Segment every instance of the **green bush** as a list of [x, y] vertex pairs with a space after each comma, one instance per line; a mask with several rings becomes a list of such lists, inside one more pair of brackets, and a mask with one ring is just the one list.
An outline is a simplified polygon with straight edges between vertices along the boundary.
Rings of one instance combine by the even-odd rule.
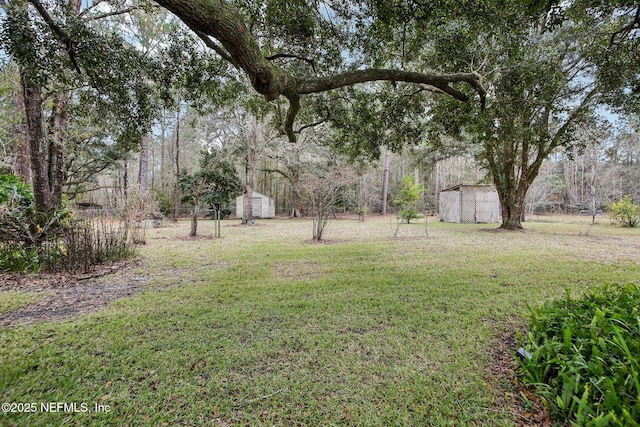
[[19, 245], [15, 245], [0, 243], [0, 271], [4, 271], [24, 273], [32, 273], [37, 272], [41, 269], [41, 265], [37, 250], [23, 247]]
[[591, 292], [580, 299], [572, 299], [568, 294], [565, 299], [548, 303], [533, 311], [528, 336], [528, 343], [525, 347], [531, 355], [531, 359], [525, 358], [520, 362], [526, 383], [536, 388], [537, 392], [547, 404], [552, 417], [576, 426], [639, 426], [640, 414], [640, 289], [634, 285], [621, 286], [606, 286]]
[[625, 227], [636, 227], [640, 221], [640, 206], [634, 204], [631, 195], [627, 194], [618, 201], [612, 203], [608, 206], [611, 218], [614, 223], [620, 224]]

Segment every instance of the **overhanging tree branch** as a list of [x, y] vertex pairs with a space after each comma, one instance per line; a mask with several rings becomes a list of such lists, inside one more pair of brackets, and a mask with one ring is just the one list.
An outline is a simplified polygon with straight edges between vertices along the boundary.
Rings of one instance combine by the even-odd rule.
[[483, 109], [486, 94], [481, 77], [478, 73], [437, 74], [377, 69], [353, 71], [319, 78], [297, 80], [296, 78], [264, 57], [261, 50], [235, 6], [224, 0], [153, 0], [158, 4], [172, 12], [194, 31], [217, 39], [222, 46], [237, 65], [250, 78], [253, 88], [269, 102], [281, 96], [286, 97], [290, 103], [285, 122], [285, 133], [293, 143], [296, 139], [293, 124], [300, 107], [300, 95], [317, 93], [361, 83], [386, 80], [422, 84], [431, 86], [460, 101], [468, 101], [468, 95], [451, 85], [457, 83], [466, 84], [478, 93]]
[[219, 46], [214, 42], [211, 39], [208, 35], [196, 29], [189, 27], [205, 44], [209, 48], [213, 50], [220, 56], [225, 60], [235, 67], [237, 69], [241, 69], [237, 63], [223, 48]]
[[81, 71], [76, 61], [74, 43], [71, 37], [56, 23], [48, 12], [40, 2], [39, 0], [28, 0], [35, 8], [38, 13], [63, 45], [64, 45], [74, 68], [79, 74]]
[[387, 81], [425, 84], [436, 88], [461, 101], [468, 101], [468, 96], [462, 92], [450, 86], [450, 84], [460, 82], [466, 83], [477, 91], [481, 97], [481, 101], [484, 102], [485, 91], [481, 83], [481, 77], [476, 73], [437, 74], [413, 72], [389, 69], [368, 69], [366, 70], [358, 70], [320, 78], [301, 80], [297, 86], [297, 93], [302, 94], [308, 94], [321, 92], [362, 83], [377, 81]]

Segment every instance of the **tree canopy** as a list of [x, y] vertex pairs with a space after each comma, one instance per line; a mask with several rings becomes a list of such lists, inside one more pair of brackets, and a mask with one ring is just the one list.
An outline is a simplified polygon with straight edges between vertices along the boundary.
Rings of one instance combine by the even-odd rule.
[[[468, 101], [469, 95], [455, 84], [464, 83], [478, 93], [482, 103], [485, 94], [480, 75], [474, 72], [439, 73], [429, 66], [417, 67], [415, 71], [379, 67], [367, 57], [363, 45], [367, 35], [359, 37], [368, 20], [376, 21], [379, 10], [375, 7], [369, 8], [363, 3], [287, 1], [260, 3], [261, 7], [242, 2], [235, 4], [222, 0], [154, 0], [159, 4], [172, 12], [227, 61], [248, 76], [254, 89], [269, 102], [283, 96], [289, 100], [289, 107], [282, 127], [291, 142], [297, 140], [292, 126], [301, 107], [301, 96], [318, 93], [366, 82], [380, 81], [405, 82], [427, 85], [440, 92], [462, 101]], [[288, 67], [277, 62], [283, 59], [296, 59], [312, 65], [302, 73], [300, 67]], [[329, 61], [320, 63], [322, 75], [316, 75], [314, 55]], [[294, 42], [303, 42], [296, 48]]]

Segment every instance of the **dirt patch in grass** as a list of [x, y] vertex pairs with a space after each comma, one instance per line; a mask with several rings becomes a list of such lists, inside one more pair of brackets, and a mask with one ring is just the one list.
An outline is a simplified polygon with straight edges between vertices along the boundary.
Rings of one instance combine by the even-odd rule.
[[518, 381], [518, 364], [515, 358], [514, 354], [518, 347], [516, 337], [519, 332], [524, 334], [524, 327], [516, 319], [511, 319], [505, 324], [499, 325], [490, 320], [486, 322], [497, 331], [498, 337], [490, 351], [490, 376], [488, 380], [495, 388], [496, 403], [501, 406], [502, 410], [512, 415], [516, 424], [521, 427], [552, 427], [554, 423], [538, 398], [527, 388]]
[[302, 281], [316, 279], [320, 278], [331, 272], [330, 266], [318, 261], [306, 261], [302, 262], [298, 261], [288, 261], [286, 262], [277, 262], [274, 266], [272, 272], [273, 275], [276, 279], [286, 281]]
[[178, 240], [184, 241], [201, 240], [213, 240], [216, 238], [212, 236], [202, 235], [197, 235], [195, 236], [179, 236], [175, 238]]
[[344, 243], [349, 242], [349, 240], [347, 239], [323, 239], [319, 240], [307, 239], [303, 241], [302, 240], [302, 244], [318, 245], [328, 245]]
[[526, 228], [519, 229], [515, 229], [511, 230], [498, 227], [494, 227], [496, 228], [483, 228], [478, 231], [480, 231], [490, 233], [502, 233], [506, 234], [523, 233], [529, 233], [534, 231]]
[[0, 291], [26, 292], [38, 294], [44, 294], [42, 298], [33, 303], [9, 312], [0, 313], [0, 325], [6, 327], [21, 324], [29, 324], [42, 321], [56, 321], [68, 319], [80, 314], [93, 312], [106, 306], [114, 300], [133, 295], [141, 291], [147, 279], [132, 272], [134, 264], [128, 263], [121, 263], [116, 265], [106, 266], [90, 274], [73, 275], [69, 274], [33, 274], [25, 275], [0, 273]]

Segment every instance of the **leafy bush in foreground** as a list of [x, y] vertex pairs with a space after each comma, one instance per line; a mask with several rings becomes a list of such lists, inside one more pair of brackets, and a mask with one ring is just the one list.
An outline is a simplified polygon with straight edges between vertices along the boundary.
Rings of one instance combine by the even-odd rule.
[[520, 361], [526, 383], [535, 387], [537, 392], [549, 406], [552, 417], [579, 426], [639, 426], [640, 414], [640, 289], [634, 285], [601, 287], [580, 299], [572, 299], [568, 294], [565, 299], [547, 303], [532, 313], [527, 349], [532, 357]]
[[144, 217], [146, 211], [142, 211], [136, 204], [141, 198], [130, 197], [131, 202], [123, 211], [123, 220], [112, 220], [101, 218], [90, 219], [74, 218], [74, 214], [64, 208], [58, 211], [38, 212], [33, 204], [33, 196], [29, 186], [21, 182], [17, 176], [0, 174], [0, 271], [6, 271], [26, 273], [42, 271], [65, 271], [69, 272], [88, 271], [97, 264], [124, 259], [135, 255], [137, 243], [144, 239], [144, 229], [138, 225]]
[[10, 208], [0, 206], [0, 271], [20, 272], [25, 273], [44, 271], [88, 272], [94, 266], [100, 263], [118, 261], [136, 255], [136, 244], [131, 236], [129, 222], [102, 218], [87, 219], [77, 218], [67, 211], [59, 211], [46, 214], [36, 212], [32, 209]]

